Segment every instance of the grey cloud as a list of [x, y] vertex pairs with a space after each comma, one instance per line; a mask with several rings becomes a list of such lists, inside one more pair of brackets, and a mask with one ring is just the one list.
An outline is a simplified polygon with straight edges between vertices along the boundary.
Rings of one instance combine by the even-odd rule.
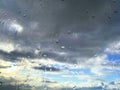
[[44, 65], [38, 67], [37, 66], [35, 67], [32, 67], [37, 70], [50, 71], [54, 72], [55, 71], [59, 71], [61, 70], [52, 66], [51, 67]]
[[[9, 32], [4, 32], [0, 30], [1, 34], [0, 38], [7, 40], [7, 39], [12, 41], [16, 44], [20, 44], [21, 48], [25, 47], [24, 50], [29, 51], [33, 52], [31, 50], [40, 45], [42, 49], [43, 53], [47, 52], [49, 58], [53, 58], [59, 61], [62, 61], [75, 62], [76, 58], [75, 57], [83, 58], [84, 57], [89, 58], [104, 51], [104, 49], [106, 45], [120, 38], [119, 25], [119, 4], [115, 3], [111, 0], [95, 0], [91, 1], [87, 0], [75, 0], [77, 1], [69, 0], [63, 0], [65, 1], [57, 0], [51, 0], [53, 1], [45, 0], [40, 1], [38, 0], [35, 1], [31, 0], [25, 0], [27, 1], [22, 0], [18, 1], [14, 0], [8, 1], [10, 0], [1, 0], [0, 2], [2, 3], [0, 7], [1, 8], [7, 12], [8, 16], [5, 17], [8, 19], [12, 17], [13, 17], [21, 23], [24, 29], [22, 33], [21, 34], [17, 34], [13, 33], [9, 35]], [[58, 55], [53, 52], [55, 50], [59, 52], [65, 52], [69, 54], [65, 56], [62, 56]], [[22, 56], [26, 57], [27, 54], [23, 56], [20, 52], [16, 54], [12, 52], [11, 57], [17, 58], [14, 56]], [[30, 56], [34, 58], [36, 58], [32, 52]], [[61, 49], [60, 46], [65, 46], [65, 49]], [[51, 46], [53, 50], [53, 51], [48, 50]], [[3, 25], [1, 25], [0, 28], [2, 28], [3, 30]], [[34, 28], [33, 25], [37, 25]], [[9, 5], [7, 4], [9, 1]], [[56, 40], [58, 40], [57, 44]], [[26, 48], [29, 47], [31, 48]]]
[[69, 55], [60, 55], [59, 53], [63, 52], [62, 51], [58, 51], [57, 53], [53, 51], [49, 51], [48, 49], [45, 51], [38, 51], [37, 55], [34, 51], [28, 51], [25, 49], [26, 50], [19, 51], [15, 50], [10, 52], [5, 52], [7, 51], [0, 50], [0, 57], [4, 59], [5, 60], [12, 61], [12, 62], [20, 60], [20, 58], [24, 58], [35, 59], [48, 58], [62, 62], [68, 62], [67, 60], [69, 59], [72, 61], [68, 61], [71, 63], [71, 62], [74, 63], [76, 62], [73, 60], [72, 60], [74, 56], [71, 56], [71, 53], [64, 52], [68, 54]]
[[35, 56], [30, 52], [19, 52], [15, 51], [9, 52], [10, 53], [0, 50], [0, 57], [4, 59], [4, 60], [15, 61], [19, 59], [20, 58], [35, 58]]
[[[0, 70], [1, 68], [4, 69], [11, 67], [9, 66], [0, 66]], [[0, 71], [0, 73], [1, 73], [1, 72]]]
[[1, 89], [2, 90], [16, 90], [16, 86], [8, 85], [6, 86], [2, 87], [4, 86], [0, 87]]

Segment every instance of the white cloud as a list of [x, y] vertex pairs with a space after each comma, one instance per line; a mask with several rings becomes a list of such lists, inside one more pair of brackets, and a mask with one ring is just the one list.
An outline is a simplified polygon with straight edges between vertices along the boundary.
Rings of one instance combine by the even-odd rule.
[[19, 23], [17, 19], [12, 17], [13, 18], [8, 19], [10, 18], [7, 19], [3, 18], [2, 21], [4, 23], [4, 27], [3, 27], [7, 34], [8, 33], [19, 33], [23, 32], [23, 28], [24, 29], [22, 25], [21, 26], [20, 21]]
[[118, 81], [113, 81], [113, 82], [108, 84], [107, 86], [106, 84], [106, 89], [109, 90], [114, 90], [112, 89], [119, 90], [120, 88], [120, 80], [116, 80]]
[[120, 52], [120, 41], [114, 41], [114, 42], [108, 45], [104, 52], [109, 53], [119, 54]]
[[10, 42], [9, 43], [7, 42], [0, 42], [0, 50], [2, 50], [6, 52], [10, 52], [14, 50], [15, 50], [14, 44]]
[[19, 24], [18, 24], [16, 20], [12, 21], [9, 25], [9, 30], [12, 32], [16, 32], [21, 33], [23, 31], [23, 27]]

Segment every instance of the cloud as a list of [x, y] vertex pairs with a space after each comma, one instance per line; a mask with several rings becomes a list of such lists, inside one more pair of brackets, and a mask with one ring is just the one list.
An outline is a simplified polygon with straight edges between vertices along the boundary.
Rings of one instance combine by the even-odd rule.
[[[0, 32], [2, 33], [1, 38], [5, 40], [10, 40], [15, 45], [5, 49], [5, 47], [1, 47], [4, 48], [0, 50], [7, 51], [8, 49], [8, 52], [6, 56], [12, 59], [16, 59], [19, 57], [25, 57], [29, 56], [32, 58], [45, 58], [44, 56], [45, 54], [47, 58], [50, 58], [60, 62], [63, 62], [76, 64], [79, 62], [84, 62], [89, 61], [92, 56], [94, 59], [94, 55], [103, 53], [106, 46], [110, 44], [114, 41], [118, 39], [119, 35], [118, 33], [119, 31], [119, 27], [118, 25], [113, 23], [120, 23], [115, 19], [118, 15], [112, 11], [115, 11], [109, 7], [112, 3], [112, 0], [111, 2], [105, 1], [95, 1], [89, 2], [88, 0], [84, 1], [67, 1], [67, 0], [63, 2], [59, 1], [40, 1], [42, 2], [36, 1], [32, 2], [31, 0], [29, 2], [21, 1], [16, 1], [12, 0], [14, 1], [9, 1], [9, 5], [7, 7], [6, 1], [1, 1], [2, 5], [1, 8], [1, 21], [4, 22], [9, 22], [2, 25], [0, 26], [1, 30]], [[112, 20], [108, 20], [107, 16], [111, 16]], [[13, 5], [17, 8], [8, 8], [9, 6], [13, 6]], [[19, 32], [17, 33], [19, 34], [12, 33], [11, 35], [11, 31]], [[115, 5], [113, 9], [118, 9]], [[96, 70], [97, 73], [97, 69], [94, 68], [94, 72]], [[40, 47], [39, 50], [35, 49], [39, 47]], [[12, 24], [12, 28], [10, 28], [11, 23]], [[112, 25], [109, 25], [111, 21]], [[94, 16], [94, 19], [91, 17]], [[9, 28], [6, 27], [9, 26]], [[53, 8], [56, 7], [58, 8]], [[26, 15], [25, 17], [23, 16]]]
[[[119, 23], [119, 14], [120, 14], [118, 10], [120, 9], [119, 5], [118, 5], [119, 1], [115, 1], [118, 3], [114, 3], [112, 0], [108, 1], [106, 0], [102, 1], [98, 0], [88, 1], [90, 0], [78, 1], [67, 0], [61, 1], [62, 0], [57, 0], [47, 1], [49, 0], [35, 1], [31, 0], [27, 1], [5, 0], [1, 0], [0, 3], [0, 59], [1, 57], [0, 64], [0, 69], [2, 73], [0, 75], [6, 78], [14, 78], [17, 80], [25, 81], [25, 80], [30, 74], [27, 84], [32, 86], [33, 85], [39, 86], [43, 79], [42, 70], [46, 69], [48, 75], [47, 79], [48, 78], [52, 78], [57, 81], [58, 79], [48, 76], [53, 73], [53, 77], [56, 74], [63, 79], [60, 75], [67, 76], [68, 74], [72, 74], [74, 76], [71, 81], [75, 81], [78, 77], [82, 79], [83, 83], [87, 78], [89, 82], [82, 84], [86, 86], [88, 85], [94, 87], [99, 81], [97, 83], [97, 79], [106, 80], [107, 75], [114, 75], [115, 70], [119, 70], [120, 66], [118, 63], [113, 63], [112, 61], [108, 60], [107, 55], [110, 54], [114, 55], [119, 53], [119, 48], [120, 46], [119, 41], [120, 37], [119, 28], [120, 28]], [[56, 87], [60, 87], [60, 79], [57, 84], [54, 83], [52, 88]], [[52, 67], [46, 66], [48, 65], [52, 65]], [[70, 84], [70, 88], [74, 86]], [[50, 70], [54, 71], [54, 72], [49, 72]], [[38, 82], [35, 81], [39, 78]], [[23, 84], [24, 82], [20, 82]]]
[[[102, 81], [97, 79], [101, 79], [105, 76], [98, 76], [100, 72], [93, 71], [94, 75], [92, 75], [84, 73], [75, 74], [73, 74], [78, 71], [75, 71], [73, 70], [74, 73], [69, 73], [70, 72], [69, 70], [76, 69], [76, 70], [80, 68], [87, 68], [87, 65], [88, 65], [90, 64], [86, 64], [86, 66], [82, 67], [80, 66], [75, 66], [71, 64], [60, 63], [56, 61], [49, 59], [34, 59], [20, 58], [23, 59], [19, 62], [15, 62], [15, 63], [9, 61], [1, 60], [0, 62], [2, 62], [0, 66], [9, 66], [9, 68], [1, 68], [1, 76], [4, 76], [4, 78], [9, 80], [11, 78], [15, 79], [15, 82], [13, 79], [13, 84], [17, 81], [19, 82], [19, 86], [21, 84], [27, 84], [31, 86], [35, 86], [35, 88], [36, 88], [40, 86], [42, 85], [44, 80], [45, 80], [45, 83], [46, 87], [51, 88], [55, 88], [55, 87], [59, 89], [63, 88], [63, 85], [66, 88], [71, 88], [75, 86], [75, 84], [77, 88], [96, 88], [100, 86]], [[57, 68], [59, 68], [63, 70], [63, 72], [54, 72], [54, 69], [52, 72], [48, 72], [52, 68], [49, 68], [49, 65], [53, 65], [56, 69], [56, 63], [57, 64], [62, 66], [60, 67], [59, 65]], [[57, 77], [55, 78], [58, 78], [65, 79], [66, 81], [64, 84], [59, 81], [54, 80], [56, 79], [53, 79], [52, 75]], [[48, 65], [46, 72], [43, 74], [42, 75], [43, 71], [41, 70], [45, 68], [40, 68], [40, 65], [44, 67], [46, 65]], [[90, 65], [91, 66], [88, 66], [91, 70], [95, 67], [94, 65]], [[66, 71], [65, 68], [64, 68], [60, 68], [64, 66], [65, 64], [68, 69]], [[100, 70], [105, 67], [100, 66], [103, 68], [97, 67], [95, 68], [99, 70]], [[36, 67], [41, 69], [36, 70], [32, 67]], [[75, 80], [79, 81], [78, 82], [74, 82], [74, 79]], [[50, 83], [46, 82], [49, 80], [50, 80]], [[37, 78], [39, 78], [40, 79], [36, 81]], [[81, 82], [85, 80], [88, 80], [84, 82]], [[102, 72], [102, 74], [105, 74], [103, 71]], [[73, 81], [73, 83], [69, 82], [71, 81]], [[64, 77], [66, 74], [66, 78]], [[41, 85], [39, 84], [41, 81]], [[98, 60], [95, 61], [99, 61], [99, 58]], [[90, 63], [92, 61], [91, 59]], [[55, 81], [57, 82], [55, 83], [54, 83]], [[60, 78], [59, 76], [60, 74]], [[62, 74], [62, 78], [61, 76]], [[70, 78], [69, 76], [70, 74]], [[67, 80], [66, 79], [67, 77]], [[69, 83], [69, 86], [68, 84]], [[74, 86], [73, 84], [74, 83]]]
[[[18, 44], [22, 47], [26, 47], [28, 46], [30, 50], [35, 47], [41, 44], [41, 48], [45, 48], [43, 47], [46, 46], [51, 47], [51, 44], [55, 49], [57, 52], [62, 45], [66, 48], [61, 50], [65, 52], [67, 51], [72, 53], [73, 57], [75, 56], [76, 58], [76, 54], [81, 57], [91, 57], [97, 53], [99, 53], [98, 54], [102, 52], [104, 47], [109, 43], [115, 40], [119, 37], [118, 33], [119, 29], [119, 26], [115, 26], [114, 23], [118, 23], [118, 21], [116, 21], [115, 17], [119, 15], [116, 14], [112, 12], [114, 11], [108, 6], [110, 6], [112, 2], [104, 1], [95, 1], [89, 2], [88, 0], [84, 1], [63, 1], [65, 2], [57, 1], [40, 1], [42, 2], [36, 1], [34, 3], [32, 7], [32, 1], [27, 2], [23, 1], [17, 1], [17, 2], [13, 0], [14, 1], [9, 1], [10, 5], [9, 6], [13, 5], [17, 8], [9, 8], [7, 6], [5, 1], [1, 2], [3, 3], [3, 11], [7, 13], [7, 14], [11, 13], [10, 16], [15, 18], [16, 22], [20, 22], [20, 24], [24, 29], [21, 34], [16, 35], [12, 33], [12, 37], [16, 37], [14, 38], [10, 38], [16, 43], [14, 44]], [[108, 20], [107, 16], [111, 16], [109, 15], [113, 15], [111, 21], [108, 21]], [[4, 33], [5, 34], [3, 38], [10, 36], [8, 34]], [[59, 40], [59, 44], [54, 43], [57, 40]], [[24, 14], [28, 15], [25, 17], [23, 17], [23, 13]], [[13, 28], [11, 29], [8, 28], [7, 30], [14, 30]], [[4, 6], [6, 6], [7, 8], [5, 11]], [[17, 11], [21, 11], [20, 15]], [[93, 20], [92, 16], [96, 16]], [[110, 26], [110, 22], [114, 24]], [[114, 5], [114, 9], [118, 9], [115, 7]], [[8, 18], [9, 20], [9, 16], [5, 16]], [[104, 23], [105, 20], [108, 23]], [[88, 11], [88, 13], [85, 12]], [[66, 57], [69, 58], [69, 57], [70, 56]], [[56, 7], [58, 8], [53, 8]]]
[[104, 87], [107, 89], [119, 89], [120, 88], [120, 84], [119, 81], [113, 81], [111, 82], [107, 85]]
[[60, 70], [54, 67], [49, 66], [51, 67], [47, 66], [42, 66], [38, 67], [32, 67], [37, 70], [50, 71], [54, 72], [55, 71], [60, 71]]
[[[14, 21], [10, 23], [10, 26], [8, 26], [8, 27], [10, 31], [10, 32], [17, 33], [21, 33], [23, 31], [23, 27], [20, 25], [14, 20]], [[9, 25], [9, 23], [7, 24]]]
[[0, 42], [0, 50], [2, 50], [6, 52], [10, 52], [15, 50], [14, 45], [13, 43], [4, 43]]
[[4, 59], [6, 60], [13, 61], [19, 60], [19, 58], [35, 58], [35, 55], [30, 52], [22, 52], [16, 51], [12, 51], [8, 53], [9, 52], [5, 52], [1, 50], [0, 51], [1, 56], [0, 54], [0, 56]]

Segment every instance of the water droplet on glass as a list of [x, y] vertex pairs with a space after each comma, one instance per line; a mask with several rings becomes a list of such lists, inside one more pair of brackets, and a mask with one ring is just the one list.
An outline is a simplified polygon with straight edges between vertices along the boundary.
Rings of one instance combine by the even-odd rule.
[[92, 18], [94, 19], [95, 17], [93, 14]]
[[38, 64], [41, 66], [43, 64]]
[[73, 90], [76, 90], [77, 87], [75, 86], [74, 85]]
[[88, 14], [88, 10], [86, 10], [86, 14]]
[[23, 12], [19, 11], [17, 12], [20, 14]]
[[94, 57], [97, 57], [97, 54], [95, 54]]
[[4, 21], [0, 21], [0, 22], [3, 26], [5, 22]]
[[56, 40], [56, 44], [60, 43], [59, 42], [59, 40]]
[[35, 54], [39, 54], [40, 50], [36, 49], [34, 52]]
[[52, 68], [50, 68], [50, 71], [52, 71]]
[[108, 16], [108, 19], [111, 20], [111, 16]]
[[25, 15], [24, 13], [23, 17], [27, 17], [26, 13]]
[[35, 63], [33, 60], [31, 63]]
[[[27, 58], [30, 58], [30, 56], [27, 56]], [[24, 59], [25, 59], [25, 58], [24, 57]]]
[[112, 3], [116, 3], [116, 0], [112, 0]]
[[114, 11], [114, 13], [118, 13], [118, 11]]
[[70, 49], [73, 47], [69, 46], [69, 50]]
[[71, 34], [72, 33], [69, 29], [69, 31], [67, 31], [67, 34]]
[[61, 49], [65, 49], [65, 46], [61, 46]]
[[43, 57], [47, 57], [47, 54], [43, 53], [42, 57], [43, 55]]
[[2, 86], [3, 82], [0, 81], [0, 86]]
[[74, 67], [77, 67], [77, 64], [74, 64]]
[[47, 88], [45, 85], [44, 89], [46, 90]]

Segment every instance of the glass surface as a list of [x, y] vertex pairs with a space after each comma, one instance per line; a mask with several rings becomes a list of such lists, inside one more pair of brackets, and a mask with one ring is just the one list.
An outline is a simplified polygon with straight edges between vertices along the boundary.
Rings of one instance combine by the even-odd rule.
[[0, 90], [120, 90], [120, 0], [0, 0]]

